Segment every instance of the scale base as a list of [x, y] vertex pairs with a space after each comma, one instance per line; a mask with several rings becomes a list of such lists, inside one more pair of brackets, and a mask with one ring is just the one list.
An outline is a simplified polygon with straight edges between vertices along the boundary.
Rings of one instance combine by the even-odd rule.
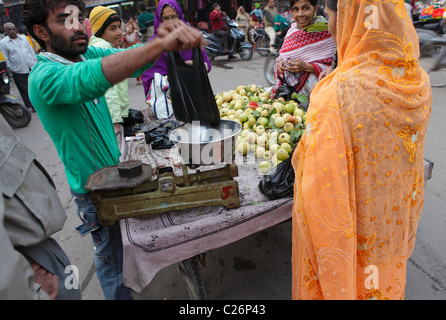
[[[205, 171], [198, 171], [189, 175], [187, 166], [183, 164], [183, 176], [178, 176], [171, 172], [159, 174], [157, 179], [147, 181], [147, 177], [140, 178], [141, 183], [130, 185], [121, 178], [118, 182], [110, 183], [103, 183], [102, 187], [95, 184], [95, 188], [90, 187], [92, 194], [92, 200], [96, 208], [101, 225], [108, 226], [121, 219], [139, 217], [162, 212], [208, 206], [222, 205], [228, 209], [239, 207], [240, 203], [238, 182], [232, 179], [238, 175], [238, 167], [234, 164], [228, 164], [222, 168]], [[116, 166], [101, 168], [102, 172], [93, 173], [89, 180], [91, 186], [96, 181], [98, 176], [117, 176], [115, 172]]]

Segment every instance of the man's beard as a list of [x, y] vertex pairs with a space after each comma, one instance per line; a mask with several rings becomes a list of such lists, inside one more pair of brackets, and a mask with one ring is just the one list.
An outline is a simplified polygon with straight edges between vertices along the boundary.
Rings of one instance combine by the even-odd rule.
[[[48, 27], [46, 27], [50, 40], [50, 45], [53, 50], [59, 55], [66, 58], [75, 58], [87, 51], [88, 43], [88, 36], [82, 32], [78, 32], [71, 36], [69, 40], [64, 39], [63, 37], [53, 33]], [[73, 42], [83, 37], [87, 40], [85, 44], [74, 44]]]

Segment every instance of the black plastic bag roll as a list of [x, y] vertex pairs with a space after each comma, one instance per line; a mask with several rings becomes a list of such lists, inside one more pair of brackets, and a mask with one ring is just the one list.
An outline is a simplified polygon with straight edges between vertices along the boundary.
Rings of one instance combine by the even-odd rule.
[[186, 64], [181, 56], [178, 52], [167, 52], [167, 59], [168, 74], [173, 111], [176, 119], [188, 123], [199, 120], [202, 125], [218, 126], [220, 122], [220, 117], [214, 94], [211, 86], [201, 52], [198, 47], [193, 50], [193, 65]]

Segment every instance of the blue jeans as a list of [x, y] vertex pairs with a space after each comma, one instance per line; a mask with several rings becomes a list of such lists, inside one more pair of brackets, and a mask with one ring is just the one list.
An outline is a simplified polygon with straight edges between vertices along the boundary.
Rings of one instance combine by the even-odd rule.
[[70, 190], [77, 208], [77, 214], [83, 223], [76, 228], [82, 237], [90, 232], [95, 248], [95, 262], [96, 272], [106, 300], [131, 300], [133, 299], [128, 288], [123, 285], [123, 249], [119, 221], [115, 222], [112, 226], [100, 226], [95, 207], [92, 203], [90, 193], [84, 194], [80, 194]]

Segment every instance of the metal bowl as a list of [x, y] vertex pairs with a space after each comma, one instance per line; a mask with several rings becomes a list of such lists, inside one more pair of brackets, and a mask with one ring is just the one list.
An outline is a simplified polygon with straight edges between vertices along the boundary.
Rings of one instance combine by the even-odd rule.
[[240, 123], [231, 120], [221, 119], [220, 124], [215, 127], [200, 125], [200, 121], [194, 121], [173, 129], [169, 134], [169, 138], [176, 146], [180, 155], [186, 164], [199, 165], [211, 165], [223, 163], [232, 163], [234, 159], [236, 138], [240, 133], [242, 127]]

